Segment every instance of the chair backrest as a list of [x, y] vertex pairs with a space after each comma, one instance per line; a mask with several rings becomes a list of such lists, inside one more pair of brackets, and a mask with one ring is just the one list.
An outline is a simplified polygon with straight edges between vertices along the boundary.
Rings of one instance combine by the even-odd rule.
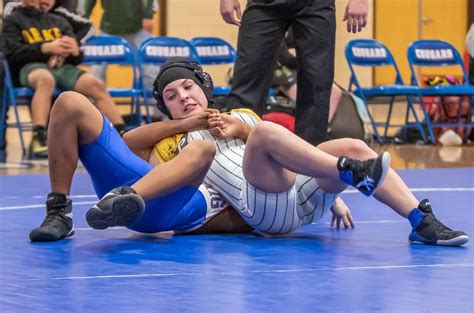
[[133, 49], [127, 41], [121, 37], [117, 36], [92, 36], [80, 47], [84, 54], [84, 58], [82, 62], [83, 65], [107, 65], [111, 64], [135, 66], [135, 55]]
[[236, 60], [236, 52], [234, 48], [231, 44], [224, 40], [216, 37], [196, 37], [190, 40], [191, 43], [195, 48], [203, 65], [224, 64], [234, 64]]
[[199, 56], [194, 48], [189, 41], [175, 37], [160, 36], [158, 37], [153, 37], [149, 38], [142, 43], [138, 50], [138, 65], [149, 64], [162, 65], [168, 58], [175, 57], [181, 57], [188, 58], [197, 62], [200, 62]]
[[200, 62], [199, 56], [194, 48], [189, 41], [177, 37], [159, 36], [149, 38], [141, 44], [138, 50], [138, 67], [140, 75], [140, 82], [141, 86], [145, 86], [145, 78], [143, 65], [146, 64], [162, 65], [168, 59], [172, 57], [181, 57], [198, 62]]
[[463, 83], [469, 82], [462, 58], [456, 48], [447, 42], [439, 40], [419, 40], [414, 42], [408, 47], [407, 56], [411, 72], [411, 83], [418, 86], [418, 82], [415, 71], [415, 66], [428, 66], [432, 67], [455, 66], [460, 66], [463, 73]]
[[135, 59], [135, 53], [131, 45], [124, 39], [118, 36], [92, 36], [80, 47], [84, 54], [84, 57], [81, 65], [91, 66], [92, 65], [124, 65], [132, 67], [133, 78], [133, 88], [138, 87], [138, 72]]
[[395, 83], [398, 84], [403, 84], [403, 81], [400, 72], [392, 54], [388, 48], [384, 44], [372, 39], [357, 39], [349, 41], [345, 49], [345, 54], [351, 73], [351, 78], [350, 87], [354, 82], [359, 89], [360, 87], [354, 68], [354, 66], [372, 67], [387, 66], [393, 67], [396, 74]]

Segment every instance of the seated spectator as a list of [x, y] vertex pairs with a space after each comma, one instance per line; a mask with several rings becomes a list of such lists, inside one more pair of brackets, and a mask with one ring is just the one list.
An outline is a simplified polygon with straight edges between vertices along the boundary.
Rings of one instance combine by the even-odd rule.
[[47, 156], [47, 128], [53, 93], [56, 86], [64, 90], [74, 90], [92, 99], [97, 108], [107, 116], [121, 135], [125, 132], [124, 122], [115, 104], [107, 91], [105, 84], [100, 80], [80, 69], [76, 65], [82, 61], [82, 54], [79, 49], [79, 44], [72, 27], [68, 20], [57, 14], [47, 12], [56, 7], [55, 0], [22, 0], [20, 5], [12, 10], [10, 14], [4, 17], [3, 33], [5, 41], [5, 52], [6, 58], [11, 68], [13, 83], [17, 86], [32, 87], [35, 91], [31, 103], [31, 110], [33, 129], [33, 136], [30, 146], [30, 154], [34, 157], [42, 157]]

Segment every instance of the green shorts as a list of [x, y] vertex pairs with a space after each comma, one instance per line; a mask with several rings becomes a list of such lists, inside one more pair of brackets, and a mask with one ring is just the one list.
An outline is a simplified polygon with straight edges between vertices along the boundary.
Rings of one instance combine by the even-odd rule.
[[28, 77], [31, 72], [36, 69], [43, 68], [48, 70], [53, 76], [56, 82], [57, 87], [66, 90], [75, 90], [75, 86], [77, 81], [81, 75], [86, 72], [76, 66], [67, 64], [59, 68], [49, 68], [46, 63], [27, 63], [20, 71], [20, 83], [22, 86], [31, 87], [28, 81]]

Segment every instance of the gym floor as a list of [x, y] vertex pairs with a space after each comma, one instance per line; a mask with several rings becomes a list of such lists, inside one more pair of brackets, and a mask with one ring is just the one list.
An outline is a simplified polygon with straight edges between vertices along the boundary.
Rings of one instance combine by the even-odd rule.
[[[320, 223], [306, 226], [290, 236], [272, 238], [253, 235], [221, 235], [175, 236], [170, 233], [143, 235], [120, 227], [101, 231], [90, 229], [85, 222], [85, 211], [97, 201], [87, 175], [81, 167], [75, 176], [72, 193], [76, 234], [69, 239], [52, 243], [33, 244], [28, 241], [28, 231], [40, 224], [44, 216], [44, 201], [49, 189], [46, 161], [21, 161], [16, 129], [8, 129], [8, 163], [0, 164], [0, 312], [58, 311], [65, 312], [169, 311], [174, 312], [474, 312], [474, 253], [471, 242], [458, 249], [407, 244], [410, 224], [383, 205], [352, 190], [346, 191], [342, 196], [352, 211], [357, 228], [348, 230], [329, 228], [329, 215]], [[454, 147], [404, 145], [373, 145], [376, 152], [391, 151], [393, 166], [419, 199], [429, 198], [437, 215], [445, 224], [474, 236], [474, 146]]]

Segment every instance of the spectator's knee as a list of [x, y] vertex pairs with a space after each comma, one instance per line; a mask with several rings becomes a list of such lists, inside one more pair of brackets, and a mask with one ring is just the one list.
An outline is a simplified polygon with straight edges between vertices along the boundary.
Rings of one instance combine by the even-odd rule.
[[97, 96], [101, 94], [107, 93], [107, 88], [105, 82], [97, 78], [94, 78], [91, 83], [91, 90], [94, 96]]
[[49, 72], [45, 71], [42, 73], [37, 81], [35, 88], [37, 90], [53, 93], [55, 88], [56, 88], [56, 82], [54, 78]]

